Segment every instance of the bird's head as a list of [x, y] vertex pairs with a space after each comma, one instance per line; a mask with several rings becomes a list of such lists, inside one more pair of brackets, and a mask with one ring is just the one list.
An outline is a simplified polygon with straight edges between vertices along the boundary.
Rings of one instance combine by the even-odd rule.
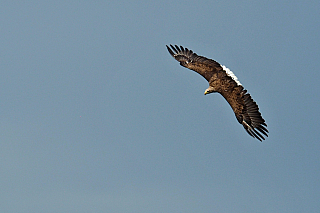
[[210, 87], [205, 90], [204, 95], [205, 95], [215, 92], [213, 88], [213, 87], [210, 86]]

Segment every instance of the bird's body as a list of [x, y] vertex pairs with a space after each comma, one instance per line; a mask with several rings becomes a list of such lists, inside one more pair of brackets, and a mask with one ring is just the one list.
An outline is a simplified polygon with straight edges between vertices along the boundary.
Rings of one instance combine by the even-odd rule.
[[252, 137], [256, 138], [261, 141], [265, 139], [263, 135], [267, 136], [268, 130], [266, 129], [267, 125], [262, 117], [257, 104], [246, 91], [233, 73], [229, 69], [215, 61], [202, 56], [199, 56], [191, 50], [182, 47], [170, 45], [167, 48], [169, 52], [180, 64], [182, 66], [195, 71], [204, 77], [209, 83], [209, 87], [205, 91], [204, 95], [215, 92], [220, 93], [228, 102], [233, 110], [238, 121]]

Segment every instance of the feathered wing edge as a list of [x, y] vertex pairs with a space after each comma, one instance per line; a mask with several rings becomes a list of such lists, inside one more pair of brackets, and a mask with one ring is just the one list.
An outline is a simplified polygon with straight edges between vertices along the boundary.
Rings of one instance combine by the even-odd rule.
[[204, 61], [205, 57], [199, 56], [191, 50], [187, 49], [189, 48], [185, 48], [182, 46], [174, 45], [174, 46], [170, 44], [170, 48], [167, 44], [166, 46], [171, 56], [175, 59], [180, 62], [180, 66], [181, 65], [182, 65], [181, 63], [185, 64], [184, 66], [187, 66], [187, 64], [197, 61], [201, 60]]
[[264, 136], [268, 137], [268, 134], [267, 125], [262, 117], [260, 111], [259, 113], [259, 108], [255, 101], [252, 99], [250, 94], [246, 93], [247, 92], [245, 89], [243, 95], [245, 107], [243, 114], [243, 117], [242, 124], [245, 129], [248, 133], [250, 135], [255, 138], [256, 138], [261, 141], [265, 140]]
[[[169, 48], [167, 44], [166, 46], [169, 52], [176, 60], [180, 62], [183, 61], [191, 62], [193, 58], [199, 56], [191, 50], [186, 49], [188, 48], [183, 48], [181, 45], [180, 47], [177, 45], [174, 46], [170, 44], [170, 46]], [[170, 48], [171, 46], [171, 50]]]

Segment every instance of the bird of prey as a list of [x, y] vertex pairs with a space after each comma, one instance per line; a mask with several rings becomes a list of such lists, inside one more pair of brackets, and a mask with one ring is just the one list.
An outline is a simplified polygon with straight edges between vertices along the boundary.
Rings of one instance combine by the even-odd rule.
[[167, 44], [166, 46], [169, 52], [176, 60], [180, 62], [180, 65], [196, 72], [203, 76], [209, 83], [209, 87], [204, 92], [205, 95], [216, 92], [221, 94], [229, 104], [234, 112], [239, 123], [242, 124], [247, 133], [260, 141], [265, 140], [264, 136], [268, 137], [267, 125], [262, 117], [257, 104], [251, 97], [251, 95], [244, 88], [232, 71], [226, 67], [211, 59], [198, 55], [191, 50], [177, 45], [174, 46], [170, 44], [170, 48]]

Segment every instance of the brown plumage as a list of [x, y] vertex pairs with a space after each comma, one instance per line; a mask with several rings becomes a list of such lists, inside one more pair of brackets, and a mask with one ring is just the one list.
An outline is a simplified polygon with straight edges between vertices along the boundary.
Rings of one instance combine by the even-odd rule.
[[229, 69], [215, 61], [202, 56], [199, 56], [191, 50], [182, 47], [170, 45], [170, 47], [166, 45], [169, 52], [176, 60], [180, 62], [180, 65], [189, 69], [193, 70], [203, 76], [209, 83], [209, 87], [205, 91], [205, 95], [210, 93], [217, 92], [221, 94], [228, 102], [233, 110], [238, 121], [252, 137], [256, 138], [261, 141], [265, 140], [264, 136], [268, 137], [267, 125], [262, 117], [257, 104], [246, 91], [233, 73]]

